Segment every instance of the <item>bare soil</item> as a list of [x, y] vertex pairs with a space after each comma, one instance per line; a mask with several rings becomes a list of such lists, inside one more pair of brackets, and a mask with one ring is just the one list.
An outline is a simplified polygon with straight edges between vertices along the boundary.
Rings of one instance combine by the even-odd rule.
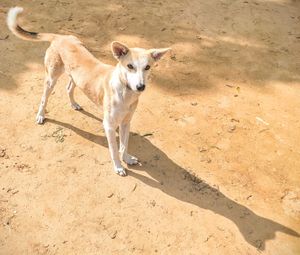
[[[300, 2], [295, 0], [212, 0], [208, 1], [190, 0], [141, 1], [57, 0], [1, 0], [0, 7], [0, 255], [36, 254], [248, 254], [293, 255], [300, 254], [300, 99]], [[130, 152], [141, 160], [142, 166], [128, 167], [129, 176], [123, 178], [113, 173], [101, 120], [103, 114], [80, 91], [76, 91], [76, 98], [85, 111], [77, 112], [71, 109], [66, 94], [67, 76], [60, 79], [49, 101], [46, 124], [39, 126], [34, 122], [43, 88], [43, 57], [48, 44], [23, 41], [12, 35], [5, 26], [5, 19], [8, 8], [19, 4], [26, 9], [20, 23], [29, 30], [77, 35], [97, 57], [106, 63], [115, 63], [110, 50], [110, 41], [119, 40], [133, 47], [172, 47], [172, 53], [165, 57], [153, 70], [151, 81], [141, 99], [133, 121], [130, 142]]]

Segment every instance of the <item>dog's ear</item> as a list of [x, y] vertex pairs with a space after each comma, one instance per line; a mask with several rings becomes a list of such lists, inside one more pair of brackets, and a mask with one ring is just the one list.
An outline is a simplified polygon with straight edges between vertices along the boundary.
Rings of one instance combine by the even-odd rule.
[[111, 49], [114, 57], [118, 60], [122, 57], [128, 54], [129, 50], [129, 48], [125, 45], [119, 42], [115, 41], [114, 40], [111, 44]]
[[162, 56], [170, 50], [172, 49], [170, 48], [163, 48], [161, 49], [154, 49], [150, 50], [150, 54], [152, 58], [156, 61], [160, 60]]

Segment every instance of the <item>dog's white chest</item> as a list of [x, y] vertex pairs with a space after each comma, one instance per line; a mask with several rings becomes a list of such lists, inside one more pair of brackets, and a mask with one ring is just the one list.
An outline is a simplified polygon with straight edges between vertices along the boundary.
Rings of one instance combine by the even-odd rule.
[[138, 101], [138, 95], [135, 95], [135, 93], [130, 91], [124, 91], [119, 94], [119, 92], [113, 103], [113, 109], [112, 113], [113, 117], [116, 121], [118, 124], [123, 121], [123, 119], [134, 112]]

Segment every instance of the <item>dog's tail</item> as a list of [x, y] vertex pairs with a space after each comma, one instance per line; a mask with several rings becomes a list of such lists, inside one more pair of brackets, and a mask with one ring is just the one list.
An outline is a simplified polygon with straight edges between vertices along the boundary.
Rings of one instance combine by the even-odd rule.
[[7, 17], [7, 23], [8, 27], [11, 31], [14, 34], [18, 37], [25, 40], [34, 41], [52, 41], [56, 36], [55, 34], [49, 33], [44, 33], [30, 32], [25, 30], [19, 26], [17, 22], [18, 14], [22, 13], [24, 8], [20, 7], [14, 7], [9, 10]]

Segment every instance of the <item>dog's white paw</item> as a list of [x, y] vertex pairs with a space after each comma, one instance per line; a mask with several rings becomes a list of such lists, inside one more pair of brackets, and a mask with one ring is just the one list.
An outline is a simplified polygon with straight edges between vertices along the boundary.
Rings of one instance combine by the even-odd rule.
[[118, 175], [122, 176], [126, 176], [127, 174], [124, 168], [122, 167], [115, 167], [114, 170]]
[[136, 157], [129, 155], [131, 154], [125, 154], [127, 155], [123, 155], [123, 161], [129, 165], [134, 165], [138, 164], [138, 159]]
[[76, 102], [72, 104], [71, 103], [71, 107], [75, 110], [82, 110], [82, 107], [78, 104]]
[[44, 115], [42, 115], [38, 114], [36, 117], [36, 123], [39, 124], [43, 124], [45, 119]]

